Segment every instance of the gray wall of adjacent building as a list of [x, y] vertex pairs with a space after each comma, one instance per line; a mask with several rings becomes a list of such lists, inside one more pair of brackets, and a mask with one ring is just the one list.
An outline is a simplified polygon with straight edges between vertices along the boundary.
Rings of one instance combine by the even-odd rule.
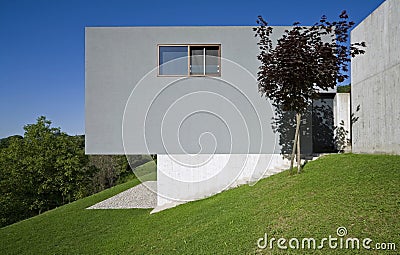
[[[352, 99], [352, 112], [360, 119], [353, 125], [352, 136], [352, 150], [356, 153], [379, 153], [400, 154], [400, 1], [396, 0], [387, 0], [355, 28], [351, 33], [351, 42], [358, 42], [365, 41], [367, 45], [366, 54], [357, 57], [352, 60], [352, 91], [351, 95]], [[360, 112], [355, 112], [358, 106], [360, 107]]]

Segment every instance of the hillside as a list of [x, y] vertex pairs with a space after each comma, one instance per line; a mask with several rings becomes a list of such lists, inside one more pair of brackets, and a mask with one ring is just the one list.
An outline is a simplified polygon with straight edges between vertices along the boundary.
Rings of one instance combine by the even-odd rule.
[[[289, 177], [287, 171], [261, 181], [252, 187], [245, 185], [203, 200], [189, 203], [155, 214], [149, 215], [150, 209], [100, 210], [86, 210], [85, 208], [138, 184], [137, 180], [117, 186], [27, 220], [0, 229], [0, 254], [253, 254], [292, 253], [301, 254], [313, 252], [317, 254], [355, 254], [356, 250], [296, 250], [290, 249], [286, 251], [257, 248], [257, 240], [267, 233], [269, 237], [301, 238], [312, 237], [319, 240], [330, 235], [336, 236], [337, 227], [346, 227], [348, 232], [347, 237], [370, 238], [375, 242], [396, 242], [398, 252], [400, 248], [400, 168], [400, 156], [342, 154], [327, 156], [307, 164], [302, 174]], [[358, 254], [365, 254], [366, 250], [360, 249]]]

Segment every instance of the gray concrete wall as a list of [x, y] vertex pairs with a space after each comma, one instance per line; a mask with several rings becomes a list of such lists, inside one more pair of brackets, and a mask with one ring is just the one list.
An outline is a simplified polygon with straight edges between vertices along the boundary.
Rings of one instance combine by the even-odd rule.
[[189, 155], [163, 155], [159, 154], [157, 160], [157, 207], [153, 212], [157, 212], [186, 202], [205, 198], [242, 184], [255, 185], [261, 179], [282, 171], [288, 169], [290, 165], [290, 161], [277, 154], [203, 154], [191, 156]]
[[[360, 119], [353, 125], [352, 140], [352, 150], [356, 153], [379, 153], [400, 154], [400, 36], [400, 1], [396, 0], [387, 0], [355, 28], [351, 33], [351, 42], [358, 42], [365, 41], [367, 46], [365, 55], [358, 56], [352, 60], [352, 91], [351, 95], [352, 99], [352, 110]], [[360, 106], [360, 111], [355, 113], [357, 106]]]
[[[258, 93], [256, 77], [259, 64], [257, 40], [251, 27], [96, 27], [86, 29], [86, 93], [85, 97], [86, 129], [86, 154], [143, 154], [156, 153], [161, 154], [212, 153], [267, 154], [280, 152], [276, 137], [271, 126], [273, 111], [269, 102]], [[221, 44], [221, 77], [157, 77], [157, 44]], [[278, 38], [287, 27], [275, 27], [273, 37]]]
[[[86, 28], [85, 54], [86, 66], [85, 74], [86, 154], [147, 154], [151, 153], [166, 154], [182, 154], [191, 153], [210, 154], [214, 153], [263, 154], [280, 153], [279, 136], [274, 133], [271, 125], [273, 110], [269, 102], [258, 93], [256, 77], [260, 62], [256, 59], [259, 51], [252, 27], [231, 27], [96, 27]], [[158, 44], [221, 44], [221, 77], [161, 77], [157, 75]], [[302, 126], [302, 143], [303, 153], [312, 153], [311, 119]], [[274, 27], [273, 41], [277, 40], [288, 27]]]
[[335, 96], [334, 101], [334, 105], [333, 109], [334, 113], [334, 125], [335, 127], [339, 127], [342, 120], [344, 125], [343, 126], [346, 131], [349, 131], [346, 137], [350, 142], [351, 136], [350, 128], [351, 114], [350, 93], [337, 93]]

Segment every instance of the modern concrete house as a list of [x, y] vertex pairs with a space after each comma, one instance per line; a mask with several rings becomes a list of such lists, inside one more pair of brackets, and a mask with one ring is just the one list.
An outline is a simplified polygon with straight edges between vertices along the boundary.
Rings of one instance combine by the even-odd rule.
[[[272, 105], [258, 93], [256, 75], [260, 64], [256, 57], [259, 51], [252, 27], [227, 27], [86, 27], [86, 66], [86, 154], [158, 154], [157, 178], [158, 210], [187, 201], [203, 198], [242, 183], [251, 183], [282, 169], [287, 163], [280, 155], [286, 144], [291, 144], [294, 135], [286, 131], [276, 132], [271, 124], [274, 116]], [[314, 102], [309, 114], [304, 118], [301, 132], [302, 154], [308, 154], [333, 151], [333, 105], [336, 90], [321, 93], [321, 99]], [[287, 27], [275, 27], [273, 35], [277, 40]], [[326, 110], [322, 115], [314, 114], [313, 108]]]
[[[359, 56], [352, 60], [351, 72], [352, 80], [352, 110], [359, 119], [353, 126], [352, 150], [356, 153], [377, 153], [400, 154], [400, 0], [387, 0], [356, 27], [351, 33], [351, 42], [358, 42], [365, 41], [367, 45], [366, 54]], [[356, 112], [356, 107], [360, 107], [360, 111]]]

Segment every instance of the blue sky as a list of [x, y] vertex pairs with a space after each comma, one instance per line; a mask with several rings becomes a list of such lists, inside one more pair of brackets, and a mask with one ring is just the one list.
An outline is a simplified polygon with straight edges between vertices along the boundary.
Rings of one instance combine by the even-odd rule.
[[316, 0], [212, 1], [168, 1], [84, 0], [0, 0], [0, 137], [23, 133], [23, 125], [34, 122], [38, 116], [44, 115], [64, 131], [72, 135], [84, 133], [84, 26], [174, 26], [197, 25], [255, 25], [256, 17], [261, 14], [272, 25], [290, 25], [295, 21], [299, 21], [303, 24], [310, 25], [316, 21], [324, 14], [333, 21], [343, 9], [348, 11], [352, 20], [357, 24], [361, 21], [383, 2], [383, 0], [334, 0], [330, 1]]

